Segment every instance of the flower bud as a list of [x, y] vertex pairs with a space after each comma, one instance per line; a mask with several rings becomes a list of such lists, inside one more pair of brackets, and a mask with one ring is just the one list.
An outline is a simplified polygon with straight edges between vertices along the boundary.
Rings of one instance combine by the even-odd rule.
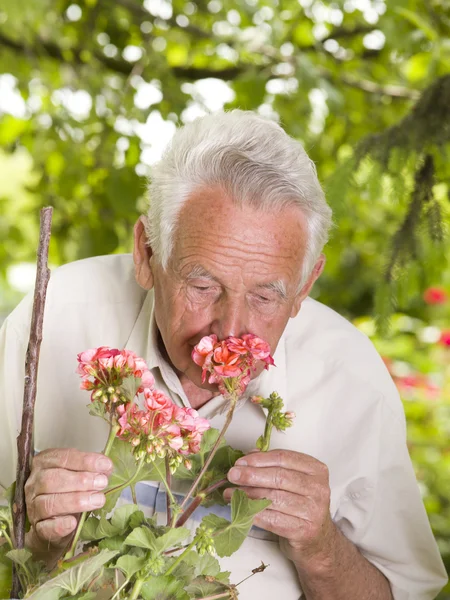
[[192, 468], [192, 462], [191, 460], [186, 458], [183, 462], [186, 469], [191, 470]]
[[109, 394], [113, 394], [115, 392], [115, 388], [111, 386], [107, 388], [108, 395]]
[[252, 396], [251, 398], [251, 402], [255, 404], [261, 404], [263, 401], [264, 400], [263, 397], [259, 396]]
[[93, 399], [97, 399], [101, 397], [103, 394], [103, 390], [101, 389], [99, 389], [94, 392], [93, 393], [92, 397]]
[[138, 437], [134, 437], [136, 438], [132, 438], [130, 442], [133, 447], [137, 447], [140, 443], [140, 438]]

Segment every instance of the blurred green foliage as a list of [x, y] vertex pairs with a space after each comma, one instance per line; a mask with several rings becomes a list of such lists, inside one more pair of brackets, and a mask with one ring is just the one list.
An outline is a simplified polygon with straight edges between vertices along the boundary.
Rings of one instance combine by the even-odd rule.
[[[128, 251], [132, 224], [144, 206], [145, 174], [162, 132], [208, 109], [219, 107], [253, 109], [280, 120], [287, 132], [302, 141], [315, 162], [335, 213], [336, 229], [328, 251], [328, 268], [319, 285], [322, 299], [350, 317], [375, 310], [383, 326], [397, 299], [401, 310], [410, 310], [410, 300], [439, 277], [446, 256], [444, 222], [448, 215], [450, 115], [450, 25], [449, 0], [142, 0], [33, 0], [3, 0], [0, 9], [0, 145], [8, 157], [27, 150], [32, 159], [33, 175], [25, 194], [12, 194], [7, 176], [0, 180], [1, 237], [0, 254], [1, 290], [6, 289], [6, 269], [15, 262], [34, 259], [39, 207], [50, 204], [55, 207], [51, 256], [54, 265], [95, 254]], [[10, 169], [2, 158], [0, 170]]]
[[[35, 259], [40, 207], [52, 204], [54, 211], [50, 260], [54, 266], [83, 257], [131, 250], [132, 223], [146, 207], [145, 186], [150, 165], [177, 126], [209, 110], [238, 108], [254, 110], [278, 120], [289, 134], [300, 140], [315, 162], [335, 216], [335, 227], [327, 251], [327, 266], [314, 291], [320, 300], [352, 320], [374, 339], [401, 391], [409, 424], [410, 446], [430, 518], [447, 565], [450, 570], [449, 403], [449, 351], [435, 336], [450, 326], [449, 305], [424, 303], [422, 292], [437, 283], [450, 291], [449, 246], [446, 225], [449, 221], [450, 160], [450, 0], [103, 0], [2, 0], [0, 8], [0, 318], [18, 302], [22, 293], [12, 285], [11, 267]], [[392, 313], [391, 330], [386, 326]]]
[[[371, 338], [384, 360], [401, 394], [408, 424], [408, 446], [422, 493], [426, 509], [448, 573], [450, 573], [450, 411], [450, 284], [445, 287], [431, 288], [425, 291], [422, 301], [422, 319], [398, 313], [392, 317], [389, 334], [380, 337], [376, 332], [376, 321], [370, 317], [360, 317], [353, 323]], [[438, 598], [450, 599], [450, 583]]]

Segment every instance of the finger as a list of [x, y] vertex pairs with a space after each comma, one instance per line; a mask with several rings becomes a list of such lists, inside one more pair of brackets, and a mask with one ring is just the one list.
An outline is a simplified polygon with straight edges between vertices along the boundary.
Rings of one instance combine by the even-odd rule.
[[64, 543], [64, 539], [76, 529], [77, 525], [77, 519], [73, 516], [65, 516], [44, 520], [36, 524], [35, 530], [38, 537], [43, 540], [54, 543]]
[[81, 472], [69, 471], [64, 469], [54, 468], [40, 470], [36, 477], [33, 490], [33, 497], [46, 494], [57, 493], [101, 490], [106, 488], [108, 484], [108, 478], [104, 473]]
[[58, 468], [74, 471], [84, 471], [109, 474], [113, 471], [113, 463], [109, 458], [100, 453], [94, 453], [82, 452], [76, 449], [71, 448], [65, 449], [57, 448], [59, 449], [51, 449], [42, 451], [33, 458], [32, 469], [35, 470], [39, 469]]
[[46, 494], [37, 496], [32, 503], [33, 507], [31, 512], [34, 523], [51, 518], [56, 516], [67, 515], [74, 513], [81, 513], [90, 510], [95, 510], [103, 506], [106, 500], [105, 495], [99, 492], [92, 493], [86, 492], [72, 492], [70, 493], [64, 493]]
[[271, 532], [281, 537], [289, 539], [295, 538], [297, 539], [300, 537], [302, 529], [305, 527], [305, 523], [301, 521], [296, 517], [284, 514], [278, 511], [268, 508], [257, 514], [253, 522], [256, 526]]
[[325, 464], [314, 458], [306, 454], [293, 451], [283, 450], [274, 450], [266, 452], [253, 452], [241, 458], [236, 461], [236, 466], [272, 467], [281, 467], [302, 472], [311, 475], [315, 475], [319, 472], [327, 472], [327, 468]]
[[[237, 488], [244, 492], [250, 499], [267, 499], [271, 501], [270, 509], [278, 511], [284, 514], [294, 516], [298, 518], [306, 518], [310, 509], [310, 499], [301, 497], [299, 495], [279, 490], [245, 487], [243, 488]], [[223, 496], [226, 501], [230, 500], [236, 488], [227, 488], [224, 492]]]
[[308, 475], [295, 471], [283, 468], [269, 467], [263, 468], [241, 467], [233, 467], [228, 473], [228, 477], [229, 481], [240, 486], [246, 486], [282, 490], [304, 496], [315, 495], [316, 489], [318, 485], [316, 481]]

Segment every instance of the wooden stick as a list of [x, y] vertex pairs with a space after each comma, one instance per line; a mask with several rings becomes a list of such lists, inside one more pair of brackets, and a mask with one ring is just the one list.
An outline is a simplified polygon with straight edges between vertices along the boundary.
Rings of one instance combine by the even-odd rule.
[[[15, 548], [24, 548], [26, 516], [25, 491], [25, 484], [30, 474], [33, 449], [33, 432], [34, 414], [37, 386], [37, 378], [40, 348], [42, 336], [45, 301], [50, 272], [48, 268], [48, 254], [51, 231], [52, 208], [48, 207], [41, 210], [40, 227], [40, 236], [37, 254], [37, 267], [30, 335], [26, 356], [23, 407], [21, 431], [17, 439], [18, 459], [16, 477], [16, 486], [13, 507], [13, 516]], [[13, 583], [12, 597], [19, 597], [16, 593], [20, 584], [15, 571]]]

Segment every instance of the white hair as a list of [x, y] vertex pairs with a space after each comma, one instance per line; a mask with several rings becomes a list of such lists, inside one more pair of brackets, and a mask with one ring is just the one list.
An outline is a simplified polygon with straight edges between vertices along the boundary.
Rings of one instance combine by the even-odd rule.
[[200, 118], [178, 129], [158, 164], [152, 167], [149, 189], [149, 206], [146, 232], [155, 257], [166, 270], [173, 247], [173, 237], [178, 221], [178, 215], [185, 201], [196, 191], [203, 188], [220, 187], [239, 205], [247, 205], [268, 211], [278, 211], [288, 206], [297, 205], [306, 217], [308, 228], [308, 238], [300, 285], [306, 282], [324, 246], [328, 240], [332, 211], [326, 202], [324, 194], [317, 177], [315, 166], [300, 143], [292, 138], [277, 124], [250, 111], [234, 110], [227, 112], [218, 112]]

